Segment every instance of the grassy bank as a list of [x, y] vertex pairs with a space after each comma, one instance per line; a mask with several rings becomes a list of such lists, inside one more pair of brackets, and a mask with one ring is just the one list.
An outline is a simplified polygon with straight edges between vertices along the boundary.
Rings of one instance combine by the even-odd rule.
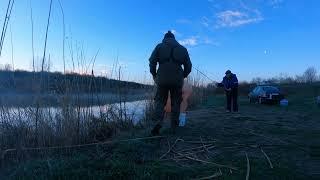
[[[288, 108], [276, 106], [250, 104], [245, 96], [240, 98], [240, 114], [224, 114], [224, 96], [218, 95], [212, 95], [200, 108], [189, 113], [187, 126], [178, 130], [177, 134], [172, 135], [168, 129], [168, 123], [162, 132], [163, 138], [155, 139], [144, 139], [121, 142], [117, 141], [149, 136], [149, 127], [141, 125], [123, 132], [113, 139], [113, 143], [97, 145], [87, 147], [52, 150], [30, 152], [17, 156], [10, 153], [6, 155], [6, 165], [2, 169], [3, 178], [22, 179], [99, 179], [103, 178], [114, 179], [188, 179], [208, 177], [215, 175], [225, 179], [245, 179], [247, 172], [247, 166], [246, 153], [248, 157], [250, 166], [250, 179], [317, 179], [317, 163], [319, 163], [319, 123], [317, 119], [320, 115], [320, 109], [313, 103], [312, 98], [296, 97], [288, 97], [290, 104]], [[272, 169], [261, 149], [267, 154], [273, 167]], [[221, 164], [231, 167], [236, 167], [236, 170], [215, 165]]]

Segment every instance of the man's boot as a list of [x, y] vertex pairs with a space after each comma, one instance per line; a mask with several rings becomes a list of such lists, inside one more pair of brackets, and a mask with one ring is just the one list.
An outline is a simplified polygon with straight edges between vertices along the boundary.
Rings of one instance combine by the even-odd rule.
[[176, 134], [177, 127], [179, 126], [179, 119], [178, 121], [176, 120], [171, 120], [171, 132], [172, 134]]
[[152, 136], [156, 136], [160, 135], [160, 133], [161, 125], [157, 124], [152, 130], [151, 133]]

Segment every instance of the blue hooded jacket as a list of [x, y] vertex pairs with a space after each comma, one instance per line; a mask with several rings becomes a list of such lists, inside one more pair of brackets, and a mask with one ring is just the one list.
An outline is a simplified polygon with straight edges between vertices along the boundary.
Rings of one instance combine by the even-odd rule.
[[224, 88], [227, 89], [232, 88], [230, 89], [238, 88], [238, 80], [236, 74], [231, 74], [231, 77], [229, 78], [227, 78], [227, 76], [224, 77], [222, 83], [220, 84], [223, 84]]

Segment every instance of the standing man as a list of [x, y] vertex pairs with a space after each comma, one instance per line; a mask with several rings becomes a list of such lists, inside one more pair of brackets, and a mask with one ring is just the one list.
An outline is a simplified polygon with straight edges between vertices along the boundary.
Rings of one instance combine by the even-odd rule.
[[218, 84], [218, 86], [223, 87], [224, 87], [226, 95], [227, 103], [227, 108], [226, 112], [231, 112], [231, 105], [232, 103], [233, 111], [234, 112], [238, 112], [238, 80], [236, 74], [234, 74], [229, 70], [227, 70], [224, 77], [222, 82]]
[[[149, 62], [150, 71], [157, 86], [157, 90], [155, 100], [155, 112], [153, 118], [158, 122], [151, 132], [151, 134], [155, 136], [160, 134], [160, 130], [162, 126], [164, 115], [164, 108], [166, 104], [168, 97], [170, 91], [171, 105], [171, 127], [174, 133], [179, 123], [180, 105], [182, 101], [182, 90], [184, 78], [188, 78], [186, 77], [191, 73], [192, 65], [187, 49], [178, 43], [175, 38], [174, 34], [169, 30], [165, 35], [162, 43], [158, 44], [152, 53]], [[159, 66], [157, 70], [157, 65]]]

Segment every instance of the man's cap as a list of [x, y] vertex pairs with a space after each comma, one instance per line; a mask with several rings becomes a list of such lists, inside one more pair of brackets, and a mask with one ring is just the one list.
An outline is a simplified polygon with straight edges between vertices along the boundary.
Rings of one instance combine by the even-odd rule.
[[227, 74], [231, 74], [231, 72], [232, 71], [228, 70], [224, 73], [227, 75]]
[[169, 31], [165, 34], [164, 38], [175, 38], [174, 34], [170, 31]]

